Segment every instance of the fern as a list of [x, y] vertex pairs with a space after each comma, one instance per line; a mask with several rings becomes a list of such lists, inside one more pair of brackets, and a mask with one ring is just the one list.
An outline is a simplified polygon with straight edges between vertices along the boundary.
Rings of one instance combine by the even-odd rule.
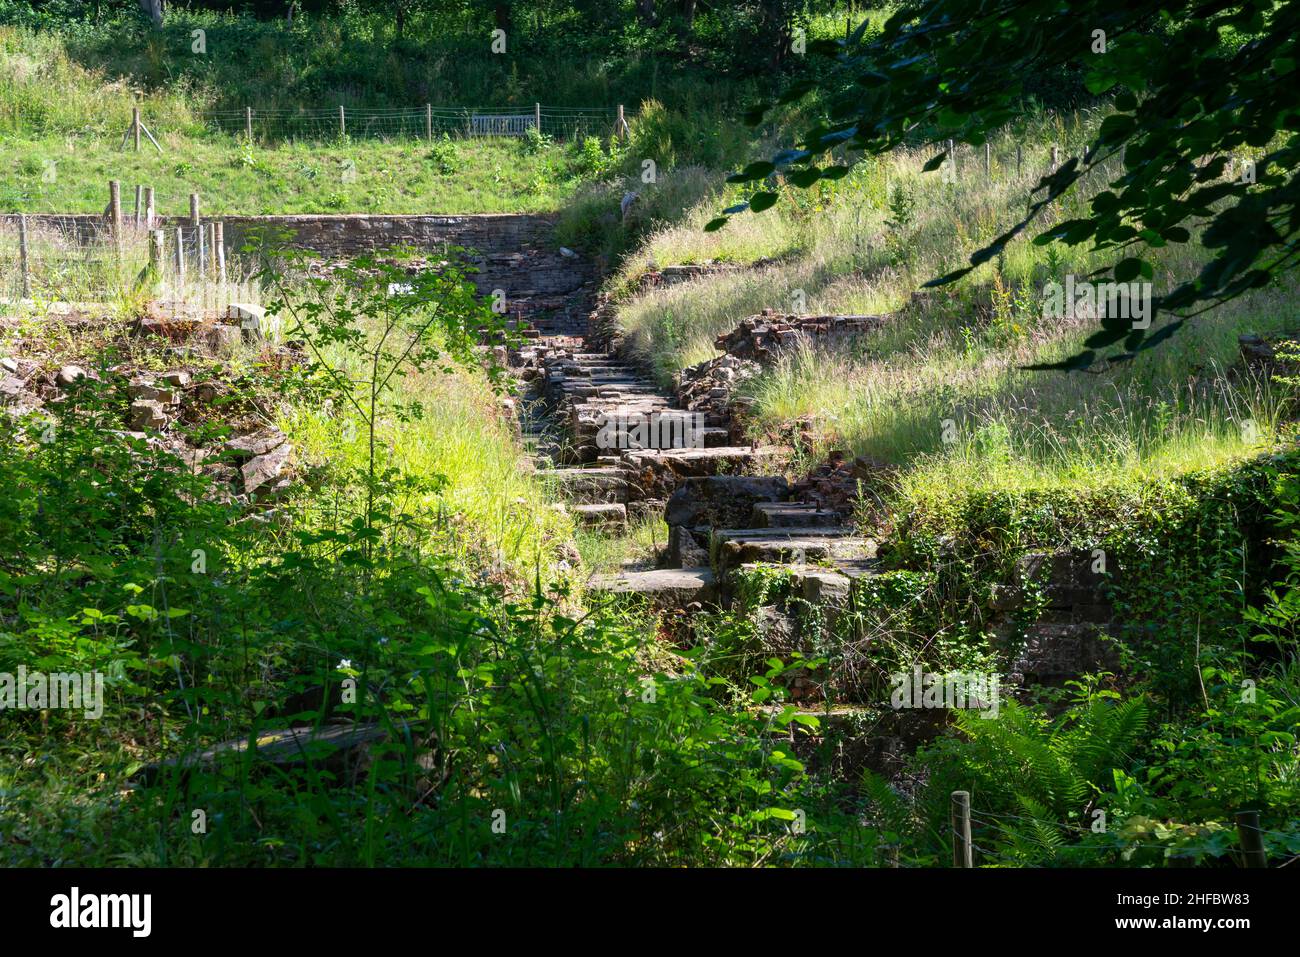
[[911, 831], [914, 823], [912, 809], [902, 795], [897, 792], [884, 777], [866, 768], [863, 772], [862, 786], [870, 807], [880, 828], [900, 836]]
[[[1148, 724], [1149, 707], [1142, 697], [1117, 702], [1108, 696], [1089, 695], [1052, 722], [1033, 709], [1010, 702], [1005, 703], [997, 720], [987, 720], [972, 712], [958, 712], [954, 723], [966, 740], [951, 743], [935, 753], [949, 759], [948, 775], [938, 774], [931, 782], [936, 791], [955, 784], [978, 795], [1002, 795], [1004, 803], [982, 809], [987, 819], [979, 842], [987, 842], [987, 850], [1001, 863], [1027, 865], [1060, 864], [1084, 813], [1113, 778], [1112, 769], [1125, 766], [1127, 756]], [[981, 806], [976, 798], [976, 820], [981, 817]]]

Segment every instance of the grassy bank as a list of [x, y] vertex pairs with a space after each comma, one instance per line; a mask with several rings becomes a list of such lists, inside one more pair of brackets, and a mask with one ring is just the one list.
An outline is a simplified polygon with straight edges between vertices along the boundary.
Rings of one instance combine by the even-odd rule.
[[119, 179], [128, 190], [136, 183], [154, 187], [159, 215], [185, 215], [190, 193], [198, 192], [208, 214], [279, 214], [348, 212], [403, 213], [539, 212], [557, 209], [583, 179], [585, 166], [580, 151], [549, 145], [534, 150], [513, 140], [362, 143], [293, 144], [249, 149], [234, 138], [218, 134], [195, 139], [175, 132], [158, 134], [165, 151], [119, 152], [111, 137], [94, 134], [32, 139], [8, 136], [0, 160], [0, 202], [5, 208], [27, 212], [101, 213], [107, 204], [108, 180]]
[[[744, 264], [775, 257], [773, 265], [712, 276], [626, 298], [619, 314], [631, 346], [664, 375], [714, 355], [713, 338], [767, 307], [779, 312], [888, 314], [884, 329], [848, 350], [794, 349], [745, 388], [757, 400], [751, 427], [757, 435], [779, 436], [797, 422], [813, 433], [816, 453], [837, 447], [902, 470], [908, 483], [1069, 484], [1105, 481], [1118, 472], [1171, 474], [1246, 453], [1271, 439], [1279, 416], [1279, 398], [1269, 387], [1238, 375], [1237, 335], [1293, 329], [1294, 286], [1278, 283], [1206, 315], [1163, 346], [1096, 374], [1027, 371], [1024, 366], [1068, 355], [1095, 329], [1095, 320], [1047, 318], [1043, 308], [1045, 283], [1088, 274], [1101, 260], [1058, 244], [1042, 247], [1020, 240], [955, 286], [917, 293], [923, 282], [960, 265], [964, 257], [1011, 224], [1048, 162], [1051, 144], [1060, 144], [1064, 155], [1081, 149], [1099, 116], [1038, 116], [993, 140], [989, 173], [982, 154], [959, 154], [956, 177], [918, 173], [928, 156], [904, 150], [862, 164], [841, 181], [811, 195], [791, 194], [772, 212], [735, 218], [721, 232], [704, 233], [702, 227], [729, 198], [723, 193], [701, 203], [679, 223], [660, 227], [624, 264], [618, 288], [629, 290], [648, 265], [715, 261]], [[1155, 289], [1167, 289], [1198, 271], [1206, 256], [1194, 240], [1152, 251]], [[1042, 225], [1078, 215], [1090, 193], [1062, 199]]]
[[[433, 80], [415, 100], [407, 100], [403, 84], [385, 86], [381, 70], [373, 96], [317, 91], [289, 65], [304, 50], [327, 59], [343, 57], [343, 36], [279, 35], [284, 25], [237, 22], [231, 36], [246, 28], [265, 34], [266, 51], [250, 59], [245, 46], [234, 60], [216, 44], [207, 60], [169, 49], [153, 67], [137, 46], [156, 42], [124, 27], [34, 32], [30, 29], [0, 25], [0, 208], [33, 212], [100, 212], [104, 207], [107, 180], [154, 185], [162, 214], [184, 213], [190, 192], [200, 192], [208, 209], [216, 213], [375, 212], [442, 213], [555, 210], [568, 204], [582, 188], [595, 188], [618, 173], [638, 180], [648, 159], [661, 171], [697, 163], [718, 171], [754, 150], [755, 136], [737, 121], [738, 103], [754, 94], [744, 82], [723, 81], [707, 98], [694, 85], [633, 87], [620, 99], [595, 103], [587, 113], [576, 114], [560, 79], [575, 72], [550, 64], [530, 75], [546, 77], [545, 85], [527, 93], [490, 84], [491, 90], [464, 90]], [[543, 123], [543, 136], [485, 138], [464, 136], [465, 119], [448, 135], [440, 118], [431, 141], [425, 138], [422, 115], [398, 130], [388, 113], [397, 109], [421, 111], [433, 99], [441, 106], [474, 108], [471, 103], [531, 115], [536, 101], [561, 111]], [[120, 148], [135, 106], [163, 149], [160, 155], [145, 138], [141, 152]], [[613, 142], [614, 103], [625, 103], [632, 128], [627, 142]], [[341, 137], [335, 112], [340, 104], [371, 117], [353, 121]], [[243, 106], [258, 110], [253, 144], [243, 141]], [[226, 21], [197, 18], [218, 45]], [[190, 22], [178, 16], [166, 36], [189, 35]], [[570, 115], [589, 116], [574, 132], [558, 132]], [[247, 86], [234, 80], [254, 75], [257, 65], [274, 73]], [[100, 55], [88, 55], [89, 37], [104, 37]], [[621, 188], [599, 214], [618, 211]], [[474, 61], [453, 57], [459, 77]], [[213, 110], [220, 107], [233, 113], [219, 123]], [[490, 61], [480, 65], [489, 74], [501, 64]]]

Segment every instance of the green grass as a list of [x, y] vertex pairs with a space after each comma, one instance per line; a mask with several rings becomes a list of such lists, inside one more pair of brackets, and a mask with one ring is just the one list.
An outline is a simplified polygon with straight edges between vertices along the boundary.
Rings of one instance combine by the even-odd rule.
[[350, 212], [403, 213], [539, 212], [557, 209], [582, 178], [573, 151], [553, 145], [532, 153], [522, 142], [503, 139], [375, 142], [365, 141], [247, 148], [233, 137], [214, 135], [196, 139], [172, 132], [161, 135], [162, 156], [146, 144], [142, 152], [120, 151], [113, 137], [93, 133], [80, 136], [9, 140], [0, 158], [0, 206], [30, 212], [101, 213], [108, 203], [108, 180], [118, 179], [129, 197], [136, 183], [154, 187], [159, 215], [185, 215], [191, 193], [199, 192], [205, 213], [234, 215]]
[[[436, 523], [442, 552], [464, 566], [487, 568], [520, 580], [531, 580], [538, 572], [550, 579], [561, 543], [572, 539], [572, 521], [551, 506], [542, 483], [533, 478], [527, 459], [485, 378], [459, 368], [407, 377], [396, 388], [402, 402], [417, 398], [425, 405], [424, 418], [409, 422], [383, 421], [376, 440], [390, 450], [392, 466], [405, 475], [445, 478], [442, 489], [406, 502], [404, 506]], [[360, 424], [326, 410], [298, 406], [287, 413], [280, 424], [297, 444], [306, 468], [359, 469], [365, 464], [366, 438]]]
[[[0, 26], [0, 128], [5, 134], [0, 156], [0, 209], [31, 212], [98, 213], [107, 205], [107, 181], [121, 180], [129, 203], [134, 184], [153, 186], [160, 215], [184, 215], [191, 193], [198, 192], [208, 213], [250, 214], [348, 212], [409, 213], [534, 212], [558, 209], [584, 181], [603, 175], [611, 163], [608, 140], [576, 140], [561, 144], [546, 138], [342, 138], [327, 130], [313, 140], [246, 143], [242, 136], [218, 132], [206, 125], [201, 111], [211, 105], [211, 92], [180, 81], [144, 89], [79, 62], [61, 36]], [[139, 153], [121, 141], [136, 105], [162, 147], [161, 154], [144, 138]]]
[[[297, 82], [296, 57], [348, 59], [356, 52], [341, 33], [307, 39], [282, 33], [277, 23], [228, 25], [234, 37], [256, 53], [241, 58], [238, 70], [215, 52], [202, 67], [171, 49], [173, 26], [164, 39], [115, 34], [119, 27], [39, 32], [0, 25], [0, 210], [36, 212], [101, 212], [107, 203], [107, 181], [122, 180], [129, 201], [134, 184], [153, 185], [160, 214], [185, 214], [190, 193], [200, 192], [206, 212], [234, 214], [361, 212], [392, 213], [563, 212], [559, 241], [616, 258], [652, 225], [673, 221], [721, 183], [724, 171], [737, 167], [807, 120], [797, 109], [783, 109], [759, 131], [739, 122], [740, 108], [757, 94], [752, 82], [727, 78], [703, 87], [680, 78], [627, 87], [616, 97], [582, 97], [566, 80], [603, 68], [589, 59], [534, 65], [547, 82], [527, 98], [510, 82], [481, 90], [430, 80], [415, 92], [374, 64], [364, 97], [355, 90], [325, 92]], [[316, 117], [317, 132], [300, 139], [265, 139], [255, 121], [255, 144], [246, 145], [239, 129], [219, 132], [208, 123], [210, 109], [329, 110], [343, 102], [353, 109], [411, 109], [431, 100], [448, 107], [479, 104], [531, 112], [533, 103], [606, 108], [621, 100], [627, 106], [630, 129], [626, 142], [616, 143], [597, 122], [591, 136], [537, 139], [445, 137], [338, 137], [332, 114]], [[161, 156], [145, 139], [139, 153], [120, 144], [136, 106], [165, 151]], [[486, 77], [502, 65], [453, 56], [461, 80], [479, 70]], [[626, 222], [620, 214], [620, 199], [630, 190], [641, 196]], [[632, 56], [618, 61], [629, 69], [657, 72], [651, 60]], [[199, 17], [219, 38], [224, 20]], [[653, 161], [656, 175], [651, 183], [643, 177], [646, 160]]]

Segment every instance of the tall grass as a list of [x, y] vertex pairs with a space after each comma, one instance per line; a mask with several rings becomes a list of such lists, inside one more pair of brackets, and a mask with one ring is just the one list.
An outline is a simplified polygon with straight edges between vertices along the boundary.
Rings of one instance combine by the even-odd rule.
[[[416, 422], [383, 422], [377, 439], [391, 451], [391, 465], [403, 474], [444, 480], [438, 488], [404, 504], [438, 532], [438, 551], [470, 566], [483, 568], [502, 576], [528, 580], [540, 571], [545, 580], [551, 576], [558, 544], [572, 537], [571, 524], [550, 506], [541, 484], [532, 477], [524, 453], [513, 439], [509, 422], [497, 413], [495, 397], [482, 379], [460, 370], [413, 377], [401, 387], [407, 398], [418, 396], [426, 407], [426, 415]], [[348, 418], [328, 410], [299, 407], [286, 414], [280, 424], [295, 442], [307, 468], [328, 466], [333, 471], [355, 470], [363, 464], [366, 451], [363, 431], [348, 427]]]
[[[1042, 284], [1070, 273], [1080, 278], [1106, 261], [1084, 249], [1013, 242], [994, 260], [952, 287], [918, 293], [924, 281], [964, 264], [965, 257], [1024, 214], [1028, 194], [1048, 167], [1051, 144], [1060, 144], [1063, 157], [1081, 151], [1100, 114], [1038, 114], [993, 139], [988, 171], [983, 150], [958, 150], [956, 178], [918, 172], [930, 154], [904, 148], [863, 162], [847, 177], [819, 191], [790, 191], [776, 208], [760, 215], [740, 215], [717, 233], [701, 229], [735, 193], [715, 193], [675, 224], [663, 225], [625, 262], [616, 283], [626, 294], [619, 313], [631, 347], [662, 376], [716, 355], [715, 338], [745, 317], [769, 308], [782, 312], [887, 314], [884, 328], [847, 349], [794, 349], [745, 388], [757, 400], [750, 427], [757, 436], [780, 436], [794, 420], [811, 427], [818, 452], [837, 447], [902, 470], [916, 482], [1088, 482], [1113, 474], [1191, 468], [1245, 452], [1274, 435], [1280, 399], [1235, 373], [1238, 335], [1293, 329], [1294, 283], [1282, 282], [1214, 311], [1161, 347], [1094, 374], [1025, 371], [1024, 366], [1067, 356], [1095, 329], [1095, 320], [1044, 318]], [[627, 297], [640, 273], [653, 266], [708, 261], [751, 263], [776, 261]], [[1157, 293], [1198, 272], [1207, 254], [1194, 242], [1151, 251]], [[1083, 214], [1091, 195], [1118, 171], [1118, 166], [1099, 171], [1083, 190], [1054, 204], [1042, 226]]]

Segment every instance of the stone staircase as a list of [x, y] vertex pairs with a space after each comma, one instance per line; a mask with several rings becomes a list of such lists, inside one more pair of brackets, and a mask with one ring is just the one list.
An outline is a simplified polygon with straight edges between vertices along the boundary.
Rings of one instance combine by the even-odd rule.
[[[875, 542], [857, 535], [844, 514], [812, 501], [803, 501], [779, 470], [787, 449], [727, 444], [732, 425], [712, 412], [704, 414], [685, 409], [634, 365], [612, 352], [587, 351], [581, 339], [541, 336], [525, 344], [514, 357], [514, 373], [525, 385], [520, 406], [521, 431], [542, 479], [553, 484], [558, 497], [583, 526], [616, 531], [638, 516], [663, 515], [669, 527], [669, 544], [657, 568], [633, 568], [589, 581], [589, 591], [643, 595], [655, 605], [701, 601], [727, 603], [730, 580], [737, 571], [760, 564], [784, 565], [826, 585], [825, 592], [846, 591], [850, 580], [874, 569]], [[686, 425], [638, 432], [635, 425], [654, 422]]]
[[728, 431], [679, 406], [640, 371], [610, 353], [584, 351], [580, 339], [541, 336], [517, 350], [514, 373], [526, 384], [521, 402], [521, 430], [542, 479], [552, 484], [582, 525], [612, 530], [624, 528], [630, 519], [660, 512], [683, 477], [747, 470], [775, 459], [777, 450], [726, 445]]
[[[733, 424], [714, 408], [702, 413], [690, 409], [617, 353], [594, 351], [574, 338], [540, 337], [525, 344], [514, 358], [514, 372], [522, 382], [521, 427], [539, 473], [583, 527], [617, 533], [640, 516], [662, 516], [669, 527], [668, 545], [653, 567], [634, 566], [589, 580], [588, 593], [637, 599], [653, 610], [674, 614], [732, 606], [743, 578], [761, 568], [779, 567], [787, 593], [824, 608], [829, 621], [850, 603], [853, 581], [876, 573], [875, 542], [856, 533], [846, 514], [804, 497], [780, 471], [789, 449], [729, 444]], [[806, 688], [795, 698], [811, 711], [836, 715], [821, 736], [798, 732], [803, 750], [834, 740], [837, 753], [870, 754], [890, 751], [874, 739], [857, 743], [841, 740], [841, 728], [872, 728], [879, 720], [879, 709], [862, 703], [831, 702]], [[652, 417], [661, 422], [685, 421], [691, 430], [684, 448], [678, 431], [610, 430], [610, 422], [645, 421]], [[778, 609], [764, 609], [779, 632], [791, 631], [793, 617]], [[857, 773], [861, 760], [848, 760], [849, 773]]]

